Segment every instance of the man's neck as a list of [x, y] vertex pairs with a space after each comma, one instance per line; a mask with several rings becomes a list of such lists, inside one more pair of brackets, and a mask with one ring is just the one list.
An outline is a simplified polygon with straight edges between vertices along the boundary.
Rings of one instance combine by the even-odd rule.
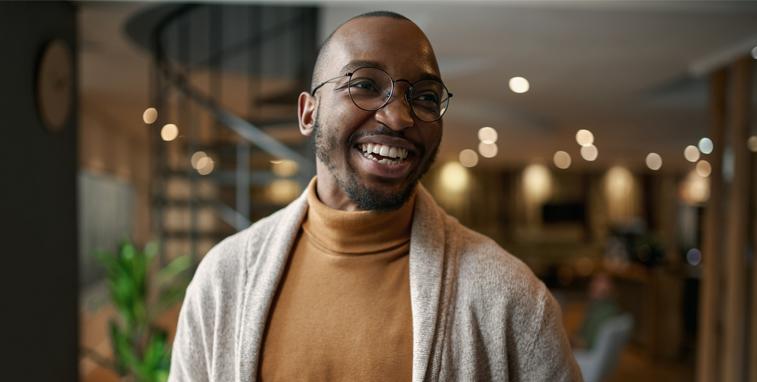
[[317, 174], [316, 191], [318, 198], [322, 203], [331, 208], [334, 209], [346, 211], [356, 211], [360, 210], [354, 201], [353, 202], [339, 186], [334, 178], [328, 173], [328, 168], [317, 160]]

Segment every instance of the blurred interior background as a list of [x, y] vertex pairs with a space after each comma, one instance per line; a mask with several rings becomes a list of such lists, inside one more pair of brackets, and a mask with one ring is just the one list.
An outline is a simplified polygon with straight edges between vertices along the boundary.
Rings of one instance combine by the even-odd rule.
[[[757, 381], [757, 273], [753, 254], [757, 243], [757, 98], [757, 4], [752, 2], [662, 1], [537, 1], [485, 2], [344, 2], [340, 1], [167, 3], [112, 2], [0, 3], [0, 100], [4, 183], [1, 200], [7, 255], [2, 287], [8, 331], [1, 337], [11, 351], [10, 380], [79, 381], [151, 380], [133, 370], [134, 363], [114, 343], [114, 323], [157, 328], [169, 344], [180, 306], [180, 293], [157, 290], [156, 285], [184, 286], [197, 262], [216, 242], [278, 209], [299, 195], [314, 173], [311, 143], [298, 133], [296, 95], [310, 87], [311, 70], [319, 44], [340, 23], [357, 14], [378, 9], [400, 12], [413, 20], [428, 34], [438, 57], [444, 81], [455, 96], [445, 117], [443, 142], [435, 166], [422, 182], [446, 209], [466, 225], [489, 236], [527, 263], [557, 297], [587, 381]], [[102, 256], [132, 261], [144, 257], [143, 274], [122, 274]], [[126, 303], [113, 297], [112, 289], [134, 276], [140, 280]], [[145, 369], [164, 367], [164, 358], [157, 357], [139, 364]]]

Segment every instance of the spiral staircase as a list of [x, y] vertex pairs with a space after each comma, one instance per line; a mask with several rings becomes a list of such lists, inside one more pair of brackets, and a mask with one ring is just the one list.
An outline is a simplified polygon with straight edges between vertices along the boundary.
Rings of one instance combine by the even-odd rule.
[[[166, 261], [176, 255], [189, 254], [196, 260], [218, 241], [278, 209], [298, 195], [314, 173], [311, 144], [298, 133], [296, 112], [298, 92], [309, 88], [313, 65], [317, 51], [317, 8], [263, 5], [202, 4], [186, 5], [168, 4], [148, 8], [134, 15], [126, 25], [126, 32], [134, 42], [150, 52], [152, 58], [150, 96], [153, 106], [158, 112], [151, 133], [151, 221], [154, 237], [162, 243], [161, 260]], [[163, 139], [162, 130], [167, 123], [178, 126], [178, 136], [172, 140]]]

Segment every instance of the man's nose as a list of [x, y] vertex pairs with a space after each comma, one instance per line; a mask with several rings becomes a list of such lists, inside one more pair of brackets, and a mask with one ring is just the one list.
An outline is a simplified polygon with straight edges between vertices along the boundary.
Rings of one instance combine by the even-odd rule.
[[395, 88], [393, 93], [387, 104], [376, 112], [376, 119], [386, 126], [396, 131], [400, 131], [412, 126], [414, 123], [411, 107], [407, 99], [407, 89], [403, 89]]

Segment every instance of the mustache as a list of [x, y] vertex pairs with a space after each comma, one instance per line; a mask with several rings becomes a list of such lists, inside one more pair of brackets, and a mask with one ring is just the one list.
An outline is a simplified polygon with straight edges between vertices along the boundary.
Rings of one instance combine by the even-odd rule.
[[394, 138], [398, 138], [406, 141], [412, 145], [417, 151], [421, 152], [425, 148], [420, 145], [406, 137], [403, 131], [397, 131], [387, 127], [388, 126], [380, 125], [376, 129], [368, 130], [358, 131], [351, 135], [349, 139], [349, 144], [350, 146], [354, 145], [357, 140], [365, 137], [382, 136], [386, 136]]

